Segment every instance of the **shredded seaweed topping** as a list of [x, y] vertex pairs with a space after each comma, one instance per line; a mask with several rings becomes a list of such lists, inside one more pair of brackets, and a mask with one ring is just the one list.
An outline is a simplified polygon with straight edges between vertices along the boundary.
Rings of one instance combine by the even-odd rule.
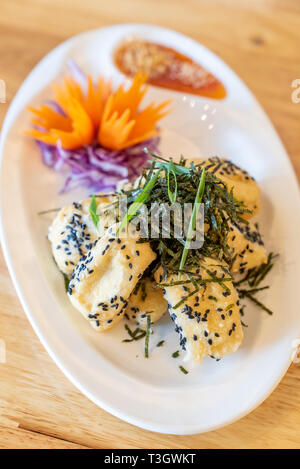
[[[263, 264], [258, 267], [248, 270], [247, 274], [242, 278], [234, 283], [240, 298], [241, 299], [247, 298], [257, 306], [266, 312], [271, 316], [274, 312], [271, 310], [255, 297], [256, 294], [269, 288], [269, 286], [258, 287], [269, 272], [270, 272], [274, 265], [274, 261], [279, 255], [272, 252], [268, 255], [267, 262]], [[243, 287], [244, 284], [248, 284], [248, 288]]]
[[[199, 165], [191, 164], [187, 167], [187, 160], [182, 157], [179, 163], [175, 163], [160, 156], [151, 153], [151, 168], [145, 171], [139, 181], [138, 185], [132, 189], [125, 189], [120, 192], [127, 196], [128, 205], [127, 212], [122, 221], [119, 231], [131, 220], [137, 216], [142, 217], [148, 226], [148, 235], [141, 233], [140, 243], [150, 242], [152, 248], [158, 255], [157, 261], [152, 264], [150, 275], [154, 273], [160, 263], [162, 265], [165, 278], [171, 273], [177, 273], [180, 281], [180, 273], [191, 272], [183, 283], [193, 283], [192, 278], [196, 280], [197, 286], [194, 282], [195, 289], [203, 287], [208, 280], [200, 282], [195, 272], [199, 267], [199, 262], [206, 257], [212, 257], [228, 263], [232, 261], [227, 242], [227, 235], [230, 229], [229, 222], [237, 222], [246, 225], [247, 221], [242, 217], [246, 213], [252, 213], [244, 205], [233, 196], [232, 190], [228, 192], [225, 183], [215, 175], [215, 171], [210, 171], [209, 167], [203, 168]], [[174, 236], [175, 214], [170, 210], [170, 229], [168, 239], [164, 235], [164, 227], [160, 226], [155, 239], [151, 235], [151, 215], [154, 205], [174, 203], [175, 200], [183, 209], [185, 204], [190, 204], [195, 208], [192, 212], [186, 239], [182, 236]], [[189, 235], [195, 225], [196, 208], [200, 200], [204, 205], [204, 224], [208, 227], [205, 233], [203, 246], [198, 249], [187, 249], [190, 241]], [[223, 283], [230, 278], [223, 279], [213, 275], [210, 281], [222, 282], [224, 289], [229, 288]], [[147, 214], [140, 214], [141, 204], [147, 205]]]
[[181, 272], [184, 267], [188, 253], [189, 248], [192, 240], [193, 234], [196, 228], [196, 219], [200, 204], [201, 203], [205, 187], [205, 168], [202, 171], [195, 199], [192, 214], [190, 220], [187, 236], [184, 248], [181, 257], [179, 269], [180, 270], [179, 275], [179, 280], [181, 277]]
[[188, 372], [183, 366], [179, 366], [180, 371], [185, 374], [188, 374]]
[[147, 319], [147, 327], [145, 341], [145, 358], [149, 358], [149, 341], [151, 330], [151, 318], [148, 312]]
[[121, 342], [125, 342], [126, 343], [139, 340], [145, 337], [146, 333], [146, 331], [142, 329], [138, 328], [140, 327], [136, 328], [133, 332], [130, 328], [126, 323], [125, 326], [124, 326], [130, 337], [130, 339], [125, 339]]
[[[231, 254], [227, 241], [230, 230], [230, 225], [235, 224], [253, 242], [261, 243], [259, 231], [250, 233], [245, 215], [252, 212], [243, 203], [235, 198], [233, 194], [233, 188], [229, 191], [225, 183], [216, 174], [221, 168], [225, 171], [235, 171], [237, 167], [230, 162], [212, 158], [199, 164], [190, 163], [182, 157], [179, 164], [152, 153], [148, 153], [152, 157], [150, 169], [144, 171], [138, 182], [137, 186], [132, 189], [125, 189], [120, 192], [127, 196], [128, 205], [127, 212], [122, 221], [120, 229], [125, 227], [128, 222], [138, 216], [143, 218], [144, 226], [149, 226], [146, 234], [141, 231], [141, 238], [138, 243], [149, 242], [152, 248], [157, 254], [157, 258], [147, 270], [147, 275], [153, 276], [159, 266], [162, 265], [162, 274], [159, 284], [161, 288], [177, 285], [182, 285], [187, 294], [172, 308], [177, 309], [201, 289], [205, 289], [207, 284], [214, 281], [221, 285], [225, 292], [230, 293], [230, 289], [227, 282], [233, 282], [241, 299], [247, 298], [269, 314], [273, 312], [257, 299], [256, 295], [268, 287], [258, 287], [271, 270], [276, 257], [272, 252], [269, 256], [267, 263], [248, 271], [245, 277], [235, 282], [230, 273], [230, 269], [235, 259], [236, 255]], [[168, 204], [172, 206], [176, 201], [183, 209], [185, 204], [189, 204], [193, 207], [188, 226], [186, 238], [182, 232], [180, 236], [175, 231], [176, 216], [171, 209], [170, 213], [170, 226], [169, 237], [165, 236], [164, 228], [160, 220], [155, 239], [152, 235], [151, 216], [154, 207], [158, 204]], [[202, 247], [198, 249], [188, 249], [191, 241], [191, 233], [195, 231], [195, 221], [197, 214], [197, 207], [199, 202], [203, 202], [205, 234]], [[201, 262], [206, 258], [211, 258], [219, 260], [222, 273], [206, 267]], [[143, 203], [147, 206], [147, 211], [142, 214], [140, 210]], [[209, 296], [210, 300], [219, 301], [215, 296]]]
[[64, 279], [65, 291], [68, 292], [69, 284], [70, 280], [68, 276], [64, 273], [62, 272], [63, 277]]
[[157, 347], [162, 347], [164, 345], [165, 341], [166, 340], [161, 340], [163, 341], [158, 342], [156, 346]]
[[[168, 194], [171, 204], [173, 204], [176, 202], [177, 196], [177, 189], [178, 191], [177, 184], [177, 178], [176, 171], [174, 167], [174, 165], [172, 161], [170, 161], [168, 168], [167, 176], [168, 186]], [[173, 176], [174, 186], [173, 192], [172, 190], [170, 178], [171, 174]]]

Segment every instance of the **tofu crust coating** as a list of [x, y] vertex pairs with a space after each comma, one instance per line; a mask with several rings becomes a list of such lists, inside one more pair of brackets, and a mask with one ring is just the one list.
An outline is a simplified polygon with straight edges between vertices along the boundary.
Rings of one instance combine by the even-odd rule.
[[[100, 216], [98, 230], [93, 222], [89, 213], [89, 208], [91, 201], [91, 197], [78, 203], [74, 202], [73, 204], [64, 207], [58, 212], [49, 229], [48, 238], [51, 244], [52, 252], [59, 269], [69, 277], [72, 273], [74, 268], [82, 256], [88, 252], [99, 238], [114, 220], [112, 213], [108, 211]], [[110, 206], [114, 198], [106, 196], [102, 195], [96, 198], [98, 212], [104, 212], [106, 207]]]
[[167, 302], [164, 298], [161, 288], [157, 288], [157, 284], [149, 278], [141, 279], [138, 290], [134, 290], [129, 298], [128, 305], [125, 311], [125, 315], [127, 315], [132, 322], [139, 326], [147, 326], [147, 316], [150, 316], [152, 323], [156, 322], [163, 316], [167, 309]]
[[[70, 300], [74, 307], [80, 311], [87, 320], [91, 321], [94, 328], [100, 331], [109, 329], [118, 323], [123, 316], [128, 303], [128, 299], [144, 271], [157, 256], [152, 250], [149, 243], [138, 243], [139, 238], [137, 234], [119, 238], [115, 234], [119, 225], [115, 224], [111, 226], [103, 237], [98, 240], [96, 244], [80, 261], [76, 266], [70, 280], [68, 294]], [[136, 255], [138, 250], [141, 255]]]
[[248, 225], [241, 223], [230, 223], [230, 230], [228, 234], [227, 242], [231, 256], [234, 260], [230, 269], [232, 273], [237, 273], [242, 274], [251, 269], [259, 266], [262, 264], [267, 262], [267, 256], [263, 241], [262, 242], [261, 236], [257, 228], [254, 224], [250, 223]]
[[[168, 286], [164, 286], [164, 295], [167, 301], [171, 318], [175, 324], [175, 330], [179, 333], [181, 348], [186, 351], [185, 359], [197, 362], [208, 356], [216, 359], [220, 359], [237, 350], [243, 341], [243, 332], [240, 317], [240, 312], [238, 295], [231, 281], [223, 281], [227, 289], [217, 282], [208, 282], [206, 286], [200, 287], [199, 291], [187, 298], [178, 308], [174, 308], [182, 299], [195, 289], [193, 284]], [[207, 269], [215, 276], [219, 278], [228, 278], [230, 275], [227, 264], [207, 257], [194, 272], [200, 274], [203, 280], [212, 278]], [[155, 273], [155, 279], [162, 284], [178, 281], [178, 275], [173, 275], [163, 279], [162, 268]], [[188, 278], [185, 273], [180, 279], [185, 282]]]
[[[215, 157], [205, 161], [204, 167], [210, 166], [209, 171], [216, 171], [213, 173], [224, 182], [229, 193], [233, 188], [233, 194], [236, 199], [243, 202], [248, 209], [253, 211], [251, 214], [244, 213], [242, 218], [249, 219], [259, 212], [261, 205], [260, 198], [261, 190], [259, 186], [252, 176], [245, 170], [236, 165], [229, 160]], [[198, 160], [197, 162], [203, 162], [203, 160]], [[214, 165], [212, 166], [211, 160], [213, 161]]]

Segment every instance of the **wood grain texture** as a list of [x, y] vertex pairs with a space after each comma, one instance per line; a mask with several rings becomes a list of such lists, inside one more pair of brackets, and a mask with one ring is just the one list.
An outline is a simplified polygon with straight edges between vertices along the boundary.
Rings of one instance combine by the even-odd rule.
[[[238, 74], [254, 93], [267, 112], [287, 149], [297, 174], [300, 179], [300, 141], [299, 136], [300, 106], [291, 102], [291, 82], [300, 76], [300, 4], [298, 0], [187, 0], [102, 0], [25, 0], [0, 0], [0, 77], [6, 81], [8, 103], [0, 105], [0, 125], [11, 100], [23, 80], [32, 68], [47, 52], [66, 38], [85, 30], [115, 23], [132, 22], [151, 23], [173, 28], [194, 38], [221, 56]], [[292, 365], [276, 391], [256, 410], [240, 421], [220, 430], [202, 435], [182, 436], [160, 435], [138, 429], [115, 418], [97, 407], [75, 389], [62, 374], [44, 350], [28, 322], [17, 298], [2, 256], [0, 254], [0, 339], [6, 340], [7, 364], [0, 364], [0, 448], [241, 448], [300, 448], [300, 366]]]

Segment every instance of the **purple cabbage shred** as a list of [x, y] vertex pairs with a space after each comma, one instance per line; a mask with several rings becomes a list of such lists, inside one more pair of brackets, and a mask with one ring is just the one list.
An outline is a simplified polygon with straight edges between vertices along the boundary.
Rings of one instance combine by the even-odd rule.
[[87, 187], [95, 192], [105, 192], [114, 191], [120, 182], [132, 181], [141, 174], [143, 168], [148, 167], [149, 156], [143, 151], [146, 147], [149, 152], [158, 153], [159, 136], [154, 138], [131, 147], [116, 151], [103, 148], [97, 144], [88, 146], [73, 150], [64, 150], [61, 145], [53, 146], [37, 140], [37, 143], [41, 151], [43, 163], [58, 172], [67, 170], [67, 176], [63, 186], [60, 192], [63, 193], [81, 186]]

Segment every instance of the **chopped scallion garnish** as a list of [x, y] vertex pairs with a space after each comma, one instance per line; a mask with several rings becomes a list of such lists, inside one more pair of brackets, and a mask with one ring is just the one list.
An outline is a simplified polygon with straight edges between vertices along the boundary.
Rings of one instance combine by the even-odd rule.
[[160, 172], [160, 170], [158, 170], [151, 178], [147, 184], [144, 187], [142, 191], [136, 199], [129, 207], [127, 211], [127, 212], [123, 218], [121, 223], [117, 231], [117, 234], [124, 228], [137, 213], [141, 207], [146, 201], [159, 176]]
[[[174, 164], [171, 160], [168, 166], [167, 178], [168, 184], [168, 194], [171, 204], [173, 204], [176, 202], [177, 194], [177, 180], [175, 168]], [[170, 179], [170, 175], [174, 176], [173, 177], [174, 183], [174, 190], [172, 193]]]
[[96, 199], [94, 194], [91, 199], [91, 202], [89, 208], [89, 213], [94, 224], [97, 229], [98, 229], [99, 220], [99, 216], [97, 212], [97, 204]]
[[[182, 254], [179, 269], [180, 271], [183, 269], [185, 264], [188, 253], [189, 248], [196, 225], [197, 216], [199, 209], [200, 204], [202, 200], [203, 195], [205, 186], [205, 167], [202, 171], [200, 180], [194, 203], [193, 209], [189, 225], [188, 230], [187, 236], [184, 248]], [[179, 281], [181, 277], [181, 272], [179, 273]]]
[[145, 357], [148, 358], [149, 358], [149, 342], [151, 327], [151, 319], [150, 315], [147, 315], [147, 327], [145, 341]]
[[69, 284], [70, 281], [68, 276], [64, 273], [62, 273], [64, 278], [64, 283], [66, 292], [68, 292]]

